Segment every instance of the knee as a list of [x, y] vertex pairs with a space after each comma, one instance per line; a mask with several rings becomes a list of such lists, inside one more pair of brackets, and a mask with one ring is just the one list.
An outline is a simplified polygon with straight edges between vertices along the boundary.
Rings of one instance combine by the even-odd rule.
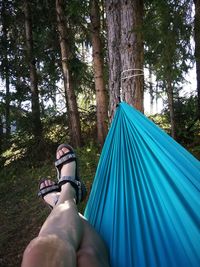
[[31, 241], [24, 251], [22, 263], [22, 267], [30, 266], [30, 267], [34, 266], [38, 266], [43, 262], [49, 262], [49, 265], [46, 266], [51, 266], [51, 260], [56, 261], [60, 259], [60, 257], [65, 257], [65, 255], [74, 254], [75, 256], [75, 252], [73, 248], [70, 244], [66, 243], [58, 237], [54, 235], [47, 235], [49, 236], [41, 237], [37, 237]]
[[28, 245], [25, 250], [23, 254], [22, 265], [22, 267], [31, 266], [35, 266], [40, 262], [40, 258], [45, 246], [45, 243], [48, 241], [43, 239], [43, 238], [38, 237], [34, 239], [28, 244]]
[[31, 241], [26, 248], [23, 255], [23, 258], [27, 257], [27, 256], [36, 251], [40, 249], [38, 248], [41, 248], [42, 244], [44, 244], [44, 240], [41, 239], [43, 238], [37, 237]]
[[[24, 256], [25, 256], [31, 253], [35, 253], [38, 252], [43, 251], [43, 250], [48, 248], [54, 244], [56, 240], [56, 237], [52, 238], [52, 236], [47, 236], [43, 237], [37, 237], [35, 238], [29, 243], [24, 252]], [[58, 240], [57, 242], [59, 242]]]
[[89, 246], [88, 247], [80, 249], [79, 251], [78, 249], [77, 256], [78, 262], [80, 262], [84, 261], [84, 260], [89, 258], [92, 259], [97, 259], [99, 257], [98, 253], [96, 249], [93, 248], [95, 247]]

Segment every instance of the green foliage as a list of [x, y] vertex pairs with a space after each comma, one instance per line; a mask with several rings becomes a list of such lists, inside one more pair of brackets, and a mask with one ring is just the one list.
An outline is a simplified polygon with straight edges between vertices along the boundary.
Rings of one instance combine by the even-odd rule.
[[[176, 140], [183, 146], [187, 149], [195, 156], [200, 159], [200, 122], [196, 115], [197, 113], [197, 97], [192, 96], [188, 98], [186, 97], [179, 98], [181, 97], [176, 98], [174, 103], [175, 113], [176, 127], [177, 125], [176, 132]], [[153, 121], [169, 134], [170, 132], [170, 118], [168, 109], [164, 109], [162, 114], [158, 114], [150, 117]]]
[[[197, 104], [196, 106], [197, 101], [197, 97], [192, 96], [190, 97], [181, 97], [175, 98], [174, 104], [176, 125], [177, 129], [176, 128], [177, 141], [178, 141], [184, 145], [188, 145], [193, 143], [195, 139], [195, 137], [199, 135], [200, 134], [199, 121], [196, 115], [197, 113]], [[164, 113], [165, 118], [169, 121], [169, 113], [167, 109], [166, 110], [165, 108]]]
[[197, 98], [192, 96], [190, 98], [182, 97], [183, 98], [178, 98], [175, 102], [175, 119], [177, 122], [177, 134], [178, 140], [181, 140], [181, 142], [186, 144], [190, 144], [194, 141], [195, 137], [196, 136], [200, 134], [199, 121], [198, 121], [196, 116], [197, 112], [197, 107], [196, 102], [197, 104]]
[[[6, 70], [9, 70], [9, 82], [10, 88], [9, 97], [11, 112], [10, 121], [16, 124], [18, 132], [27, 134], [31, 134], [33, 126], [31, 114], [31, 96], [29, 80], [29, 69], [25, 46], [25, 41], [23, 1], [6, 1], [0, 2], [0, 14], [1, 12], [0, 26], [6, 31], [1, 33], [0, 44], [1, 52], [0, 77], [5, 80]], [[40, 103], [41, 115], [43, 122], [50, 114], [59, 117], [57, 107], [57, 97], [60, 93], [59, 84], [62, 79], [61, 67], [59, 38], [57, 28], [55, 1], [39, 1], [35, 0], [30, 2], [33, 31], [33, 55], [36, 65], [38, 80], [38, 85], [40, 96]], [[68, 25], [68, 41], [70, 44], [70, 55], [69, 66], [72, 72], [73, 82], [73, 86], [77, 96], [80, 94], [85, 94], [85, 98], [90, 98], [94, 91], [94, 86], [92, 69], [88, 62], [86, 54], [90, 41], [88, 26], [88, 1], [75, 1], [66, 1], [66, 22]], [[5, 82], [0, 93], [0, 105], [1, 113], [4, 117], [6, 113], [5, 105], [6, 91], [4, 87]], [[69, 131], [64, 129], [60, 131], [67, 135]], [[61, 125], [67, 125], [67, 117]], [[61, 115], [67, 115], [64, 111]]]
[[170, 132], [170, 128], [169, 117], [165, 114], [154, 114], [156, 115], [152, 115], [148, 117], [157, 125], [167, 133], [169, 134]]
[[[43, 140], [36, 141], [31, 133], [32, 122], [30, 113], [17, 110], [18, 109], [12, 109], [19, 113], [17, 118], [16, 114], [15, 116], [17, 129], [11, 136], [9, 142], [4, 141], [2, 148], [1, 159], [1, 163], [6, 166], [15, 161], [20, 160], [26, 162], [28, 165], [30, 161], [34, 164], [39, 164], [41, 160], [43, 160], [51, 155], [57, 145], [61, 143], [69, 143], [69, 130], [67, 126], [67, 114], [65, 113], [61, 115], [55, 114], [54, 110], [48, 110], [49, 114], [42, 118], [43, 130]], [[96, 107], [92, 105], [86, 109], [82, 108], [80, 114], [81, 126], [83, 134], [83, 138], [84, 144], [94, 142], [96, 135]]]
[[83, 139], [85, 144], [87, 144], [89, 142], [95, 142], [96, 137], [97, 133], [96, 116], [96, 106], [94, 105], [90, 105], [87, 110], [83, 109], [81, 109], [80, 116], [82, 133]]
[[166, 81], [170, 80], [173, 85], [177, 85], [184, 80], [184, 75], [191, 66], [191, 60], [193, 59], [191, 45], [192, 19], [192, 3], [189, 1], [173, 1], [169, 0], [165, 1], [164, 0], [160, 1], [155, 0], [153, 1], [145, 1], [144, 33], [145, 41], [145, 59], [146, 65], [150, 67], [152, 72], [156, 76], [156, 80], [161, 82], [157, 84], [162, 87], [162, 91], [166, 89]]

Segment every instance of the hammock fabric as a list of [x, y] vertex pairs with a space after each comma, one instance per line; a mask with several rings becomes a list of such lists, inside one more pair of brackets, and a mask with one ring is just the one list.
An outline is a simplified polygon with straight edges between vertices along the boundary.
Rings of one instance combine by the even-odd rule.
[[102, 151], [91, 193], [85, 211], [85, 216], [101, 235], [109, 248], [111, 267], [171, 267], [175, 266], [182, 267], [200, 267], [200, 162], [142, 114], [123, 102], [119, 104], [111, 127]]

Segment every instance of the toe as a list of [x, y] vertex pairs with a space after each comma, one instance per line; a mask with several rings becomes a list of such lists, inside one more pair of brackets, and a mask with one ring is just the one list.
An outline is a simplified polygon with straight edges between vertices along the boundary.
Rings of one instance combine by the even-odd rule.
[[54, 182], [48, 179], [48, 180], [45, 181], [45, 185], [48, 186], [55, 184], [54, 183]]
[[42, 181], [39, 188], [40, 188], [40, 190], [47, 186], [50, 186], [54, 184], [54, 182], [49, 179], [45, 179], [47, 180]]
[[58, 159], [59, 159], [65, 154], [70, 151], [68, 150], [70, 149], [68, 149], [65, 147], [61, 148], [58, 152], [57, 150], [56, 157]]
[[68, 151], [69, 153], [69, 149], [65, 147], [63, 147], [62, 150], [63, 154], [67, 153]]
[[57, 159], [60, 159], [63, 155], [62, 149], [60, 149], [57, 153], [57, 157], [56, 155]]
[[41, 182], [43, 183], [40, 183], [39, 189], [42, 190], [46, 185], [45, 181]]

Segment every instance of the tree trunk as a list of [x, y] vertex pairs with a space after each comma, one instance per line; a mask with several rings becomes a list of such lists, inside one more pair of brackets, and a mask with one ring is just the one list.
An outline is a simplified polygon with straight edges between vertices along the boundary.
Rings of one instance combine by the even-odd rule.
[[5, 104], [5, 113], [6, 131], [6, 138], [9, 139], [10, 133], [10, 82], [9, 75], [10, 75], [9, 71], [8, 52], [8, 30], [6, 21], [5, 17], [6, 11], [5, 1], [3, 1], [2, 4], [2, 10], [1, 14], [2, 20], [2, 27], [3, 37], [2, 35], [3, 43], [3, 50], [5, 51], [4, 58], [3, 69], [4, 71], [3, 75], [5, 78], [6, 87]]
[[72, 80], [71, 73], [69, 69], [69, 65], [68, 62], [70, 57], [70, 53], [69, 46], [67, 42], [67, 28], [64, 13], [64, 5], [62, 0], [56, 0], [56, 7], [57, 19], [58, 29], [60, 44], [61, 51], [62, 65], [63, 76], [66, 99], [67, 109], [69, 116], [69, 128], [71, 141], [73, 146], [78, 147], [76, 146], [81, 146], [81, 130], [80, 121], [77, 103], [76, 101], [76, 97], [72, 84]]
[[109, 75], [109, 110], [110, 120], [112, 120], [116, 106], [119, 102], [120, 93], [121, 79], [121, 66], [120, 49], [119, 51], [120, 43], [121, 24], [120, 9], [120, 4], [118, 0], [107, 0], [105, 1], [106, 7], [106, 17], [107, 23], [108, 41], [108, 53]]
[[200, 0], [194, 0], [195, 8], [195, 12], [194, 29], [194, 33], [195, 47], [195, 51], [196, 67], [197, 83], [197, 87], [198, 105], [198, 117], [200, 120]]
[[158, 95], [159, 87], [158, 82], [156, 82], [155, 95], [156, 109], [156, 113], [160, 112], [158, 110], [158, 105], [159, 93]]
[[32, 111], [33, 129], [33, 133], [37, 141], [41, 140], [42, 136], [42, 126], [40, 116], [39, 91], [38, 93], [38, 80], [36, 68], [35, 64], [36, 64], [34, 56], [33, 47], [32, 27], [32, 23], [30, 5], [28, 0], [24, 0], [24, 6], [25, 24], [26, 44], [27, 54], [28, 64], [29, 62], [30, 80], [31, 95]]
[[[139, 110], [143, 112], [144, 85], [143, 68], [143, 44], [142, 35], [143, 5], [143, 1], [139, 0], [127, 0], [129, 1], [122, 0], [121, 11], [121, 43], [120, 47], [121, 53], [121, 67], [122, 71], [126, 71], [123, 76], [122, 79], [122, 96], [125, 101]], [[133, 76], [129, 78], [127, 76]], [[128, 70], [133, 70], [131, 71], [127, 71]]]
[[91, 33], [92, 37], [93, 59], [94, 74], [95, 86], [96, 94], [97, 116], [97, 130], [98, 140], [101, 146], [102, 147], [107, 134], [108, 129], [107, 125], [108, 117], [108, 111], [107, 94], [104, 81], [103, 74], [103, 69], [102, 48], [100, 36], [100, 18], [98, 1], [96, 0], [91, 0], [91, 16], [90, 14], [91, 22]]
[[4, 166], [4, 162], [3, 158], [2, 153], [5, 148], [4, 144], [3, 131], [3, 125], [2, 118], [0, 115], [0, 168], [3, 168]]
[[[143, 0], [123, 0], [119, 1], [115, 0], [108, 0], [106, 3], [106, 8], [108, 32], [109, 69], [110, 73], [109, 75], [110, 105], [111, 110], [115, 109], [116, 104], [120, 95], [122, 96], [122, 100], [134, 106], [139, 110], [143, 112], [144, 85], [143, 68], [143, 44], [142, 31], [143, 9]], [[121, 93], [119, 92], [121, 87]]]
[[1, 114], [0, 116], [0, 155], [1, 155], [3, 143], [3, 124]]
[[154, 96], [153, 85], [152, 78], [152, 74], [151, 65], [149, 65], [149, 81], [150, 79], [149, 86], [150, 101], [150, 114], [153, 114], [153, 108]]
[[6, 94], [5, 111], [6, 127], [6, 138], [8, 139], [10, 135], [11, 131], [10, 120], [10, 88], [9, 75], [8, 64], [6, 67]]
[[167, 86], [166, 91], [167, 89], [168, 104], [170, 115], [171, 132], [171, 136], [175, 139], [176, 138], [175, 121], [174, 106], [174, 102], [173, 89], [172, 84], [170, 79], [168, 79], [167, 82]]

